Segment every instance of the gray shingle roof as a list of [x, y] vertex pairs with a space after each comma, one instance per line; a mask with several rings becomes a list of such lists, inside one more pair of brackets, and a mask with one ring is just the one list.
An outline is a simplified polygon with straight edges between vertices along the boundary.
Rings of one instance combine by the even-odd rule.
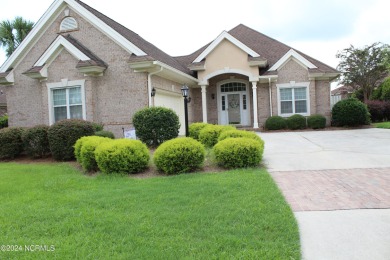
[[108, 17], [96, 10], [84, 3], [78, 0], [75, 1], [77, 2], [101, 20], [120, 34], [125, 38], [135, 45], [149, 56], [156, 60], [166, 64], [178, 70], [190, 75], [194, 74], [185, 66], [184, 66], [175, 59], [141, 37], [139, 35], [120, 24]]

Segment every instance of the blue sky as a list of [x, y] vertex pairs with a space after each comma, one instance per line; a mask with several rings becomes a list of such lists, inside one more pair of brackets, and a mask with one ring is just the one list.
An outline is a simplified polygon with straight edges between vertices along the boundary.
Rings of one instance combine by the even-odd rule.
[[[335, 68], [339, 61], [335, 58], [336, 52], [348, 47], [352, 44], [357, 47], [362, 47], [378, 41], [385, 43], [390, 43], [390, 27], [389, 3], [384, 0], [363, 1], [359, 0], [329, 0], [325, 1], [303, 0], [280, 0], [276, 1], [248, 0], [233, 1], [229, 0], [199, 0], [195, 1], [173, 0], [126, 1], [120, 0], [84, 0], [84, 2], [132, 30], [167, 53], [176, 56], [189, 54], [216, 38], [224, 30], [229, 30], [241, 23], [280, 41], [305, 53]], [[0, 20], [13, 19], [16, 15], [37, 22], [53, 1], [49, 0], [32, 1], [28, 0], [0, 0], [1, 11]], [[0, 49], [0, 65], [5, 61], [4, 51]]]

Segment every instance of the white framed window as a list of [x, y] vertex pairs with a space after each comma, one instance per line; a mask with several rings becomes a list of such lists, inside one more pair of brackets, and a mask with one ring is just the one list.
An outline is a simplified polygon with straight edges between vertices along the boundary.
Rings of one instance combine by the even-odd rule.
[[49, 117], [50, 125], [58, 121], [65, 119], [86, 119], [85, 96], [84, 86], [85, 80], [69, 81], [65, 79], [60, 82], [47, 84], [48, 90]]
[[284, 116], [288, 117], [294, 114], [300, 114], [306, 116], [310, 115], [310, 103], [309, 88], [310, 82], [304, 82], [296, 83], [294, 81], [284, 84], [277, 84], [278, 102], [278, 113], [280, 116]]

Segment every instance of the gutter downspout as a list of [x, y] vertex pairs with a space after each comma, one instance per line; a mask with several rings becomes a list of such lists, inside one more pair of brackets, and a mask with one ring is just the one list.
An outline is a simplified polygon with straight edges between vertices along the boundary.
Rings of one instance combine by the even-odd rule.
[[274, 115], [273, 114], [272, 103], [272, 91], [271, 82], [271, 78], [268, 78], [269, 82], [269, 93], [270, 109], [270, 116]]
[[148, 85], [148, 95], [149, 107], [152, 107], [152, 98], [151, 94], [152, 90], [152, 85], [151, 76], [159, 73], [164, 69], [162, 68], [164, 67], [160, 66], [160, 70], [153, 72], [149, 72], [148, 75], [147, 79]]

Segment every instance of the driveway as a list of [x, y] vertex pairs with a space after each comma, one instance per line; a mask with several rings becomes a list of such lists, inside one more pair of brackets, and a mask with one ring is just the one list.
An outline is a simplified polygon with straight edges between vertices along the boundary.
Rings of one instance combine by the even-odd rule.
[[390, 129], [371, 129], [330, 131], [259, 133], [265, 142], [264, 162], [272, 176], [292, 208], [299, 224], [303, 259], [390, 259]]

